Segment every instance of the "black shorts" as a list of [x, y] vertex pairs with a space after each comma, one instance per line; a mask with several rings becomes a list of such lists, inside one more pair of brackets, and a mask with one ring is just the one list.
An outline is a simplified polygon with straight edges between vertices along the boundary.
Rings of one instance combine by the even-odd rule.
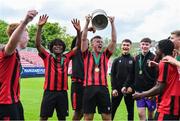
[[168, 120], [174, 121], [173, 120], [175, 121], [176, 119], [178, 121], [180, 118], [179, 116], [177, 116], [170, 114], [164, 114], [157, 112], [155, 114], [155, 118], [153, 118], [157, 121], [161, 120], [159, 121], [165, 120], [163, 121]]
[[12, 104], [0, 104], [0, 120], [24, 120], [24, 114], [23, 107], [20, 101], [19, 102]]
[[44, 91], [43, 100], [42, 98], [41, 108], [40, 117], [52, 117], [53, 115], [54, 109], [56, 109], [58, 119], [62, 117], [64, 117], [68, 116], [68, 100], [67, 91], [46, 91], [48, 90]]
[[77, 82], [72, 82], [71, 89], [71, 99], [72, 109], [78, 112], [81, 111], [82, 111], [82, 103], [84, 90], [83, 83]]
[[96, 105], [98, 108], [98, 113], [100, 114], [104, 113], [109, 114], [111, 113], [111, 108], [110, 95], [107, 87], [103, 86], [88, 86], [90, 87], [85, 87], [84, 91], [83, 102], [83, 112], [87, 114], [94, 113], [96, 112]]

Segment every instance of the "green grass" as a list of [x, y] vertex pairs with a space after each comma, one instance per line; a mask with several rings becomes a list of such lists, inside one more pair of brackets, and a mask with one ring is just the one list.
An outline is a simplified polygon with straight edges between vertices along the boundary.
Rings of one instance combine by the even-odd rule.
[[[21, 81], [21, 100], [24, 108], [25, 120], [39, 120], [40, 109], [42, 98], [43, 92], [44, 78], [23, 78]], [[127, 120], [127, 114], [125, 106], [123, 99], [116, 113], [115, 120]], [[69, 88], [68, 92], [69, 100], [69, 115], [67, 118], [67, 120], [71, 120], [72, 119], [73, 111], [71, 107], [70, 94], [70, 92], [71, 82], [69, 78]], [[94, 120], [101, 120], [101, 117], [97, 112], [94, 117]], [[134, 113], [135, 120], [138, 120], [137, 110], [135, 104], [135, 115]], [[55, 111], [54, 114], [52, 118], [49, 119], [51, 120], [57, 120]], [[109, 85], [110, 87], [110, 84]]]

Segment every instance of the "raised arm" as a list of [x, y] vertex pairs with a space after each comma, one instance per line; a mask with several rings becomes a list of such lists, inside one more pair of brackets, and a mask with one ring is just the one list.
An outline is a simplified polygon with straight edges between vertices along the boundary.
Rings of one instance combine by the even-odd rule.
[[26, 29], [26, 25], [31, 21], [33, 20], [33, 18], [39, 13], [35, 10], [32, 10], [28, 11], [28, 12], [25, 18], [16, 29], [10, 37], [8, 42], [5, 47], [5, 54], [7, 55], [11, 55], [15, 50], [17, 46], [19, 41], [20, 41], [24, 31]]
[[40, 53], [41, 52], [42, 52], [44, 48], [41, 44], [41, 35], [43, 26], [46, 24], [48, 17], [46, 14], [41, 16], [40, 17], [38, 22], [38, 26], [37, 30], [35, 43], [36, 47]]
[[108, 50], [112, 52], [114, 52], [114, 51], [116, 47], [116, 42], [117, 38], [116, 31], [114, 23], [114, 19], [116, 18], [113, 17], [109, 17], [109, 18], [111, 25], [112, 30], [111, 31], [111, 41], [108, 46]]
[[86, 17], [86, 21], [85, 26], [82, 33], [81, 44], [81, 51], [84, 52], [88, 49], [88, 42], [87, 38], [88, 30], [88, 26], [91, 19], [91, 16], [89, 15], [87, 16]]
[[75, 49], [78, 48], [82, 47], [81, 46], [81, 31], [80, 20], [74, 19], [72, 20], [71, 21], [73, 25], [76, 30], [77, 34], [76, 42], [76, 46]]

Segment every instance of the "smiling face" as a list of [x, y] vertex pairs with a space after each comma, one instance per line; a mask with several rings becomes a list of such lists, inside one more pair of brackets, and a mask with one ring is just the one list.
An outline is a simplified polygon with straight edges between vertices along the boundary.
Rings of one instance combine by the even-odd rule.
[[180, 36], [178, 36], [175, 34], [171, 34], [170, 39], [174, 44], [175, 45], [175, 49], [180, 50]]
[[102, 39], [98, 38], [94, 38], [92, 41], [92, 47], [94, 51], [98, 53], [102, 51], [103, 46], [103, 42]]
[[64, 50], [62, 45], [60, 44], [54, 44], [52, 48], [53, 53], [57, 55], [63, 53], [63, 49]]
[[55, 54], [56, 55], [62, 54], [65, 50], [66, 46], [64, 42], [62, 41], [64, 40], [59, 39], [56, 39], [52, 40], [49, 46], [49, 48], [50, 52]]
[[122, 52], [122, 54], [126, 55], [130, 53], [129, 52], [131, 48], [131, 44], [128, 42], [122, 42], [121, 48]]
[[147, 54], [145, 53], [149, 52], [149, 50], [151, 46], [152, 45], [148, 42], [140, 42], [140, 47], [143, 54]]

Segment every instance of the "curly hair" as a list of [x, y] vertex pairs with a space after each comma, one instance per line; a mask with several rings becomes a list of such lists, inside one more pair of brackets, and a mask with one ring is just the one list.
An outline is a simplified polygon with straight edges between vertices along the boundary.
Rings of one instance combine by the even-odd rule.
[[65, 51], [66, 47], [65, 43], [60, 39], [57, 38], [53, 40], [49, 43], [49, 49], [51, 53], [53, 53], [53, 49], [52, 51], [53, 46], [59, 44], [57, 45], [62, 45], [63, 47], [63, 53]]
[[159, 41], [157, 47], [158, 45], [159, 50], [165, 55], [172, 55], [173, 54], [174, 46], [173, 42], [171, 40], [167, 39], [164, 39]]

